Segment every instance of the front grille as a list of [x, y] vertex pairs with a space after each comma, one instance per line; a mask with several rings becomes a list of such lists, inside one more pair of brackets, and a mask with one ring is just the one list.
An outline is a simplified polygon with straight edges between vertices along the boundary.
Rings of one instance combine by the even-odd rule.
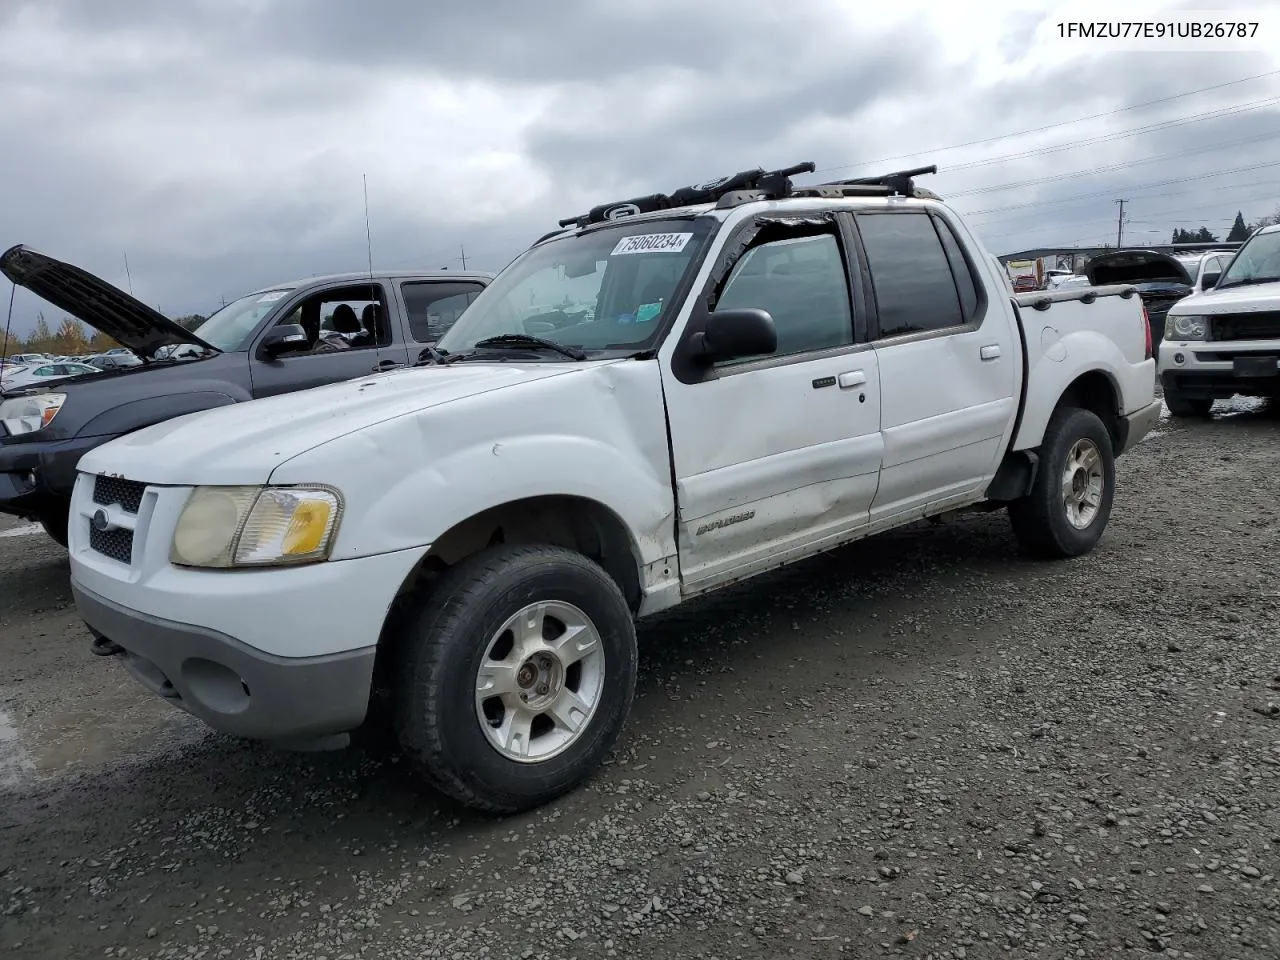
[[127, 565], [132, 562], [133, 530], [118, 528], [105, 531], [96, 530], [90, 525], [90, 545], [93, 550], [110, 558]]
[[[146, 488], [146, 483], [108, 476], [100, 475], [94, 479], [92, 502], [101, 506], [119, 506], [124, 512], [137, 516]], [[90, 521], [89, 547], [96, 552], [126, 565], [131, 564], [133, 555], [134, 530], [119, 528], [102, 531], [95, 529]]]
[[97, 476], [95, 481], [92, 499], [95, 504], [106, 506], [118, 505], [128, 513], [137, 514], [146, 488], [145, 483], [120, 478], [105, 476]]
[[1246, 314], [1229, 314], [1212, 318], [1212, 338], [1217, 341], [1230, 341], [1280, 338], [1280, 310]]

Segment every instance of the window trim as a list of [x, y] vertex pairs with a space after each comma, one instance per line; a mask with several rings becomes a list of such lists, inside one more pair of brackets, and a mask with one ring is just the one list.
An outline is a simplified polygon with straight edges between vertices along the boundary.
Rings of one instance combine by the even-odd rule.
[[450, 277], [421, 277], [405, 276], [389, 281], [393, 285], [401, 318], [402, 332], [407, 346], [420, 348], [435, 343], [439, 339], [427, 341], [418, 340], [414, 332], [408, 301], [404, 294], [403, 286], [411, 284], [429, 285], [436, 284], [470, 284], [477, 287], [476, 295], [482, 294], [489, 284], [481, 279], [466, 276]]
[[376, 287], [380, 290], [379, 300], [388, 314], [388, 332], [390, 336], [388, 343], [359, 348], [354, 352], [361, 353], [394, 348], [397, 343], [394, 326], [390, 317], [391, 304], [386, 295], [386, 286], [390, 281], [383, 276], [372, 279], [363, 279], [328, 282], [294, 290], [291, 297], [286, 298], [274, 311], [267, 314], [253, 337], [250, 354], [257, 361], [272, 364], [276, 364], [313, 357], [327, 357], [339, 354], [345, 354], [350, 351], [337, 351], [323, 354], [307, 353], [270, 357], [265, 354], [262, 348], [262, 341], [270, 330], [288, 318], [304, 301], [333, 291], [356, 287]]
[[[864, 337], [868, 325], [863, 310], [861, 275], [850, 267], [858, 255], [849, 247], [847, 233], [842, 224], [842, 212], [830, 209], [799, 212], [768, 212], [746, 219], [732, 230], [717, 254], [715, 263], [702, 287], [696, 294], [690, 293], [695, 302], [670, 360], [670, 369], [680, 383], [690, 385], [733, 377], [781, 366], [789, 366], [837, 356], [864, 352], [872, 346]], [[849, 298], [852, 343], [811, 351], [781, 355], [770, 355], [725, 366], [704, 366], [693, 361], [691, 350], [692, 338], [704, 329], [713, 298], [717, 297], [743, 255], [756, 246], [753, 241], [768, 225], [790, 221], [827, 221], [825, 227], [843, 253], [841, 260], [844, 271], [846, 292]]]
[[[862, 210], [851, 212], [852, 228], [856, 241], [858, 255], [867, 272], [864, 307], [868, 320], [868, 339], [879, 348], [974, 332], [980, 329], [988, 312], [989, 300], [986, 294], [986, 287], [975, 270], [963, 243], [951, 224], [953, 234], [974, 280], [979, 296], [979, 306], [975, 320], [945, 327], [884, 337], [880, 333], [878, 306], [874, 290], [874, 281], [859, 224], [861, 218], [884, 216], [923, 216], [929, 219], [948, 267], [952, 270], [951, 261], [933, 218], [941, 216], [931, 208], [912, 207], [910, 208]], [[956, 287], [957, 304], [963, 318], [963, 303]], [[953, 288], [956, 279], [952, 272]]]

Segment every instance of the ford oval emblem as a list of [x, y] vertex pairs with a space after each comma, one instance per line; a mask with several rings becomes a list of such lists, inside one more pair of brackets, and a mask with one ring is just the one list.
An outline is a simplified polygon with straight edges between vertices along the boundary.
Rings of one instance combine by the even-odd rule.
[[94, 530], [100, 532], [105, 532], [110, 529], [111, 525], [108, 515], [104, 509], [98, 509], [93, 515], [91, 519], [91, 525]]
[[612, 221], [634, 216], [638, 215], [641, 211], [637, 205], [633, 203], [624, 203], [609, 208], [605, 213], [605, 219]]

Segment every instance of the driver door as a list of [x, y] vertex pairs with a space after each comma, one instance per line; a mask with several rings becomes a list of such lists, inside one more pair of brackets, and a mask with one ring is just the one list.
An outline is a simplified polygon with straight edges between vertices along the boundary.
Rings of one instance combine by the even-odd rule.
[[[305, 294], [287, 308], [274, 326], [298, 324], [306, 329], [309, 340], [306, 347], [272, 358], [255, 345], [251, 370], [253, 396], [258, 398], [307, 389], [405, 366], [406, 350], [387, 309], [388, 301], [383, 284], [367, 282], [331, 287]], [[360, 330], [335, 330], [330, 327], [340, 305], [349, 306], [359, 319]], [[326, 349], [320, 339], [322, 333], [351, 345], [341, 349]]]
[[[876, 353], [866, 341], [861, 299], [850, 294], [861, 282], [858, 272], [849, 273], [850, 247], [834, 217], [796, 224], [793, 219], [763, 227], [723, 280], [704, 292], [715, 308], [762, 308], [773, 316], [779, 346], [774, 354], [700, 366], [682, 362], [680, 342], [688, 344], [700, 325], [696, 311], [682, 337], [669, 339], [661, 357], [677, 497], [681, 577], [686, 593], [695, 593], [836, 543], [866, 524], [877, 487], [883, 447], [880, 432], [880, 385]], [[711, 277], [725, 275], [723, 262]]]

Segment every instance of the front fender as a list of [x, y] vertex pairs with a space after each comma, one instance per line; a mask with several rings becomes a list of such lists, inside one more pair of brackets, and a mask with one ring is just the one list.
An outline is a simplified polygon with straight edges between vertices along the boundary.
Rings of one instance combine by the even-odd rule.
[[229, 385], [226, 390], [190, 392], [145, 397], [112, 406], [92, 418], [78, 432], [78, 437], [114, 436], [130, 432], [183, 416], [251, 399], [247, 391], [241, 396], [234, 395]]
[[[410, 457], [410, 445], [393, 440], [394, 431], [375, 429], [354, 433], [284, 465], [271, 476], [272, 483], [303, 483], [321, 476], [345, 492], [347, 507], [332, 558], [345, 559], [403, 549], [426, 548], [453, 526], [488, 509], [510, 502], [543, 496], [573, 496], [595, 501], [614, 512], [626, 525], [643, 564], [674, 554], [674, 500], [668, 477], [660, 473], [624, 439], [617, 445], [595, 438], [567, 435], [529, 435], [490, 439], [445, 451], [439, 456]], [[368, 466], [376, 464], [399, 464], [406, 470], [390, 477]]]
[[[1130, 363], [1113, 339], [1096, 331], [1082, 329], [1051, 340], [1042, 338], [1041, 343], [1028, 343], [1028, 354], [1033, 360], [1028, 373], [1027, 397], [1021, 422], [1012, 444], [1012, 450], [1033, 449], [1041, 444], [1049, 420], [1063, 395], [1071, 384], [1085, 374], [1100, 373], [1107, 378], [1118, 399], [1116, 414], [1127, 413], [1149, 402], [1154, 390], [1154, 360], [1149, 360], [1139, 364]], [[1140, 386], [1145, 382], [1149, 382], [1145, 395]], [[1028, 332], [1028, 339], [1035, 335]]]

